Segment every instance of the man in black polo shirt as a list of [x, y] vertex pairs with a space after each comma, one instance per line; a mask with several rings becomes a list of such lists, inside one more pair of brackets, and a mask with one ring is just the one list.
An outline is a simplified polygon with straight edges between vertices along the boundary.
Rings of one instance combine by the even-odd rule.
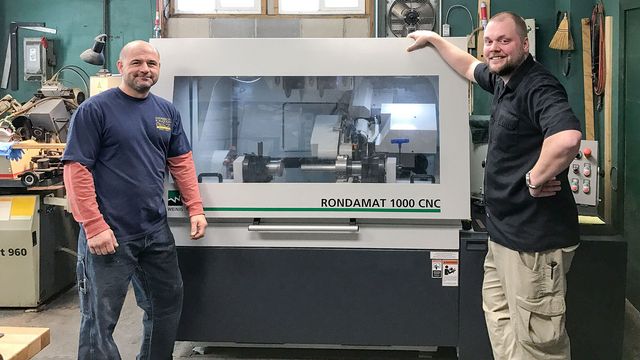
[[565, 328], [565, 312], [566, 276], [579, 241], [577, 210], [567, 179], [568, 166], [578, 151], [581, 139], [580, 124], [570, 107], [565, 90], [555, 77], [533, 59], [529, 52], [527, 29], [523, 19], [514, 13], [502, 12], [491, 18], [484, 31], [484, 55], [487, 63], [482, 63], [433, 32], [419, 31], [408, 35], [415, 41], [406, 51], [413, 51], [431, 44], [454, 70], [494, 95], [489, 130], [489, 144], [486, 165], [485, 187], [487, 226], [490, 237], [483, 287], [483, 307], [495, 359], [570, 359], [570, 344]]

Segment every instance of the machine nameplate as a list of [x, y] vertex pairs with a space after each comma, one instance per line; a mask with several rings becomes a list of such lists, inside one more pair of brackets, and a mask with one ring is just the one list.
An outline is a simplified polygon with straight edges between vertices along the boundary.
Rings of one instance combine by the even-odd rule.
[[370, 210], [377, 211], [375, 210], [393, 211], [397, 209], [422, 211], [427, 212], [440, 212], [440, 199], [421, 199], [393, 198], [389, 199], [385, 198], [357, 198], [353, 199], [349, 198], [323, 198], [321, 201], [321, 208], [336, 208], [343, 211], [352, 208], [357, 208], [364, 211]]
[[0, 248], [0, 256], [3, 257], [13, 257], [28, 256], [28, 250], [25, 248], [10, 248], [6, 249]]

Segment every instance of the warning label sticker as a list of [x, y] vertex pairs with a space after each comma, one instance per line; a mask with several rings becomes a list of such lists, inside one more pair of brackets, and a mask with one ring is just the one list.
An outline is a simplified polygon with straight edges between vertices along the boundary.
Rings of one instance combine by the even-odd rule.
[[436, 279], [442, 278], [442, 260], [432, 260], [432, 268], [431, 270], [432, 278], [438, 278]]
[[458, 280], [459, 278], [458, 273], [459, 275], [459, 265], [458, 260], [442, 260], [442, 286], [453, 286], [457, 287], [459, 282]]

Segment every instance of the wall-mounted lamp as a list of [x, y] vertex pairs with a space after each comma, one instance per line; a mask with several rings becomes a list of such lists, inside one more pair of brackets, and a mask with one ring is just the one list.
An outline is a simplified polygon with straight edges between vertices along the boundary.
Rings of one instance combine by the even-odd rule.
[[107, 35], [105, 34], [101, 34], [95, 37], [95, 41], [92, 47], [82, 52], [80, 56], [81, 60], [90, 64], [101, 66], [105, 64], [105, 58], [103, 52], [106, 43]]

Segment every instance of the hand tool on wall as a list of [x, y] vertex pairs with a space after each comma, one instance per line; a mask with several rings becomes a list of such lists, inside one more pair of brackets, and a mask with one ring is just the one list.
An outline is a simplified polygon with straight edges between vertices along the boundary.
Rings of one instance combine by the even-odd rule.
[[585, 140], [595, 140], [594, 112], [593, 97], [593, 87], [591, 67], [592, 63], [591, 52], [591, 48], [590, 19], [584, 17], [581, 21], [582, 45], [583, 67], [584, 108], [585, 118]]
[[567, 12], [558, 12], [557, 17], [557, 30], [548, 46], [552, 49], [560, 50], [560, 59], [563, 61], [562, 72], [565, 77], [569, 75], [571, 64], [571, 55], [570, 51], [574, 50], [574, 43], [571, 35], [569, 23], [569, 17]]

